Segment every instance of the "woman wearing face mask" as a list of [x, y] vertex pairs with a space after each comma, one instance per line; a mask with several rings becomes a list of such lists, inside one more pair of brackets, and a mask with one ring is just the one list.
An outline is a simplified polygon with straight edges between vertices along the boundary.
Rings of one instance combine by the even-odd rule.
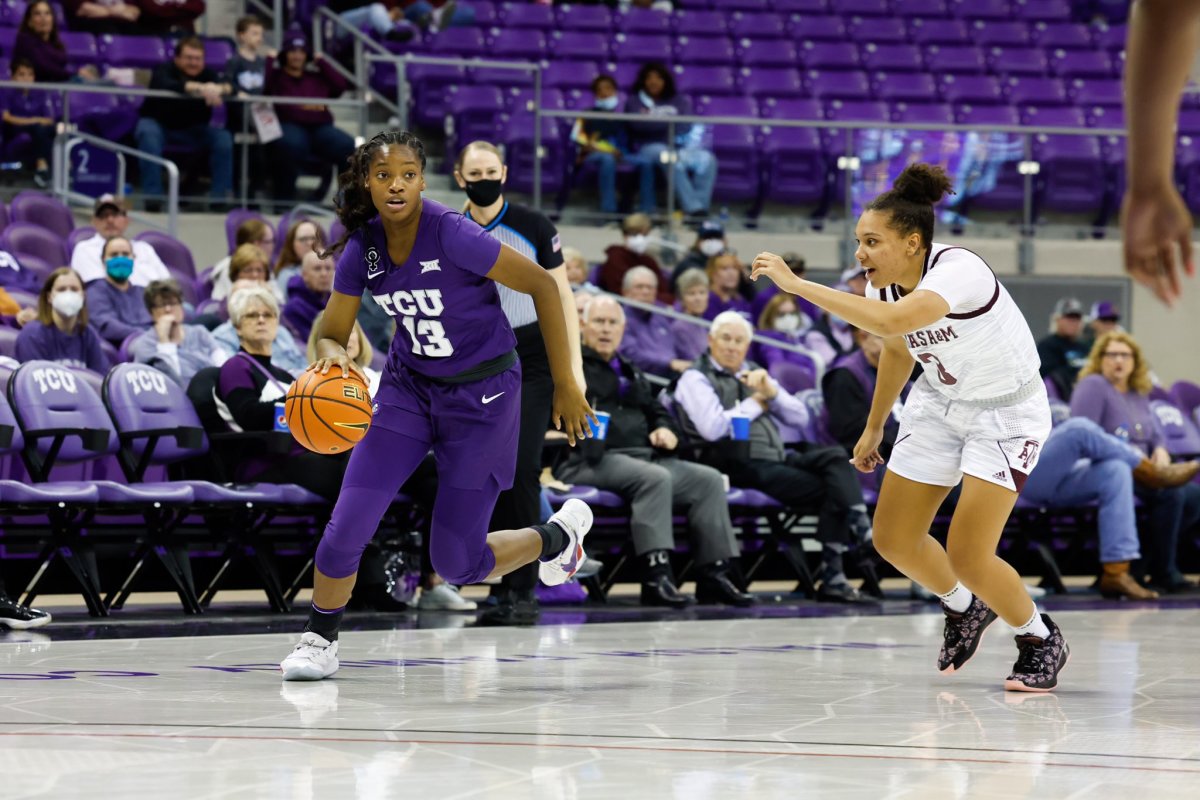
[[130, 282], [135, 260], [133, 248], [130, 240], [118, 235], [105, 241], [101, 253], [101, 258], [106, 270], [105, 278], [88, 284], [86, 291], [88, 303], [94, 322], [101, 337], [115, 346], [119, 346], [129, 336], [150, 329], [154, 321], [144, 303], [144, 289]]
[[699, 228], [696, 239], [692, 246], [674, 268], [672, 276], [672, 282], [678, 284], [679, 278], [684, 272], [690, 269], [706, 269], [709, 259], [722, 254], [729, 250], [722, 224], [717, 220], [706, 220]]
[[[791, 344], [802, 346], [817, 354], [827, 365], [831, 365], [837, 356], [837, 352], [822, 333], [816, 330], [810, 317], [801, 313], [793, 295], [778, 293], [768, 302], [758, 320], [758, 334], [762, 336]], [[812, 368], [811, 360], [793, 351], [758, 343], [756, 361], [771, 372], [776, 364], [786, 362], [808, 369]]]
[[76, 367], [82, 367], [104, 375], [109, 369], [109, 360], [103, 350], [100, 337], [89, 323], [83, 286], [77, 274], [67, 266], [51, 272], [38, 294], [37, 317], [26, 324], [18, 335], [15, 346], [15, 356], [18, 361], [48, 360]]
[[[458, 155], [453, 178], [468, 197], [463, 213], [492, 236], [546, 269], [556, 281], [567, 322], [571, 361], [578, 386], [584, 388], [578, 320], [564, 262], [560, 237], [552, 222], [535, 209], [507, 201], [502, 193], [508, 170], [496, 146], [483, 140], [469, 143]], [[532, 298], [498, 284], [501, 306], [516, 337], [518, 357], [522, 365], [520, 423], [516, 469], [513, 487], [500, 494], [491, 519], [491, 529], [518, 529], [541, 521], [539, 477], [543, 442], [550, 419], [554, 385]], [[534, 589], [537, 579], [536, 562], [505, 575], [498, 589], [493, 590], [500, 602], [485, 617], [490, 624], [501, 624], [528, 620], [538, 613]]]

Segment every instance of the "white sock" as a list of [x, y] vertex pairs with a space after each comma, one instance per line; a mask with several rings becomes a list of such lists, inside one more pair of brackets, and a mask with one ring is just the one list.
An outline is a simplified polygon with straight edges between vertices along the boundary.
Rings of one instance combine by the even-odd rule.
[[956, 613], [963, 613], [969, 608], [973, 598], [973, 594], [959, 581], [950, 592], [938, 595], [942, 602], [952, 611]]
[[1034, 612], [1031, 618], [1024, 624], [1014, 628], [1016, 635], [1021, 636], [1033, 635], [1045, 639], [1050, 636], [1050, 632], [1041, 615], [1038, 611], [1035, 604]]

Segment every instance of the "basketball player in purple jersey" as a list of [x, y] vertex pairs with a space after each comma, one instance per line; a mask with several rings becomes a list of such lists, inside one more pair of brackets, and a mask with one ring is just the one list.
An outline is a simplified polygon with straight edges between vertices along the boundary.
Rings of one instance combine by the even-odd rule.
[[358, 148], [340, 182], [338, 214], [348, 233], [334, 249], [340, 251], [332, 295], [322, 320], [313, 371], [358, 372], [345, 351], [365, 289], [397, 323], [369, 432], [352, 452], [336, 505], [316, 554], [312, 611], [299, 643], [281, 665], [284, 680], [319, 680], [336, 673], [339, 623], [354, 584], [361, 555], [398, 490], [432, 447], [440, 476], [433, 508], [430, 548], [434, 569], [451, 584], [477, 583], [540, 559], [540, 579], [553, 586], [572, 577], [583, 557], [582, 541], [593, 523], [590, 508], [572, 499], [546, 524], [521, 529], [486, 532], [499, 491], [512, 485], [519, 423], [521, 368], [515, 353], [515, 337], [501, 308], [496, 282], [533, 297], [554, 380], [553, 420], [572, 443], [590, 433], [589, 418], [595, 419], [572, 373], [565, 318], [555, 280], [542, 268], [500, 242], [457, 211], [423, 197], [425, 157], [422, 141], [408, 132], [387, 131]]

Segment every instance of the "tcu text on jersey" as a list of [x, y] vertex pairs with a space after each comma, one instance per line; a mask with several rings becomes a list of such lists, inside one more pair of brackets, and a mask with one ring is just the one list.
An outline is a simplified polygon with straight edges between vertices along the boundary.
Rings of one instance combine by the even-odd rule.
[[408, 334], [412, 342], [412, 353], [426, 357], [441, 358], [454, 354], [453, 344], [447, 339], [442, 323], [437, 319], [444, 311], [441, 289], [414, 289], [410, 291], [398, 290], [389, 294], [372, 295], [374, 300], [389, 316], [399, 316], [401, 324]]

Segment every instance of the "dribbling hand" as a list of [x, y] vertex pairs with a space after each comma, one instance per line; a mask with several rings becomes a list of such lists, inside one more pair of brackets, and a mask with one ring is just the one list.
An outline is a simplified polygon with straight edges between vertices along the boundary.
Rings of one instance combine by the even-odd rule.
[[331, 368], [341, 368], [343, 378], [349, 378], [352, 374], [364, 384], [369, 386], [369, 382], [359, 366], [344, 353], [333, 357], [319, 358], [310, 365], [306, 371], [314, 371], [323, 376], [327, 374]]
[[1168, 185], [1155, 190], [1140, 192], [1128, 191], [1122, 205], [1121, 218], [1124, 263], [1126, 270], [1132, 278], [1149, 289], [1169, 308], [1181, 295], [1180, 274], [1184, 272], [1194, 277], [1195, 269], [1192, 252], [1192, 218], [1178, 192], [1173, 186]]
[[575, 446], [577, 440], [592, 437], [592, 429], [589, 420], [599, 425], [598, 419], [575, 382], [571, 381], [568, 385], [555, 386], [552, 418], [556, 429], [565, 432], [570, 446]]
[[872, 473], [880, 465], [885, 462], [880, 455], [878, 449], [883, 437], [883, 429], [876, 429], [866, 428], [854, 448], [853, 456], [849, 462], [859, 471], [865, 473]]

